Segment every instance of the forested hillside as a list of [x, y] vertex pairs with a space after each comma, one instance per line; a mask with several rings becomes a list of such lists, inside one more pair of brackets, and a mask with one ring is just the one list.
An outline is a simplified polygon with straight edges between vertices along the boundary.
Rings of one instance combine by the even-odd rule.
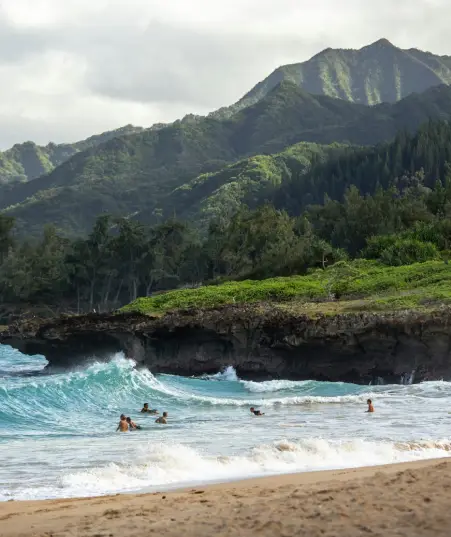
[[46, 146], [39, 146], [32, 142], [27, 142], [15, 145], [10, 149], [0, 153], [0, 185], [17, 182], [26, 182], [48, 173], [77, 153], [96, 146], [105, 142], [117, 136], [132, 134], [141, 131], [143, 128], [127, 125], [127, 126], [111, 131], [89, 137], [88, 139], [70, 144], [58, 144], [50, 143]]
[[99, 214], [106, 212], [121, 216], [136, 216], [145, 222], [155, 222], [171, 208], [172, 192], [201, 174], [219, 170], [243, 157], [261, 154], [271, 154], [303, 141], [325, 144], [334, 143], [360, 145], [369, 145], [392, 139], [401, 128], [411, 132], [430, 119], [451, 119], [451, 88], [447, 86], [433, 88], [420, 95], [412, 95], [395, 104], [385, 104], [369, 107], [323, 96], [310, 95], [293, 83], [283, 82], [269, 93], [263, 100], [225, 120], [191, 117], [160, 129], [146, 130], [133, 135], [117, 137], [105, 143], [77, 154], [50, 173], [2, 193], [0, 207], [9, 215], [16, 217], [19, 231], [37, 234], [45, 224], [53, 223], [68, 236], [87, 232]]
[[[394, 142], [373, 148], [330, 148], [329, 160], [324, 160], [323, 149], [305, 143], [273, 158], [287, 164], [292, 150], [299, 173], [280, 183], [273, 200], [279, 208], [268, 203], [260, 204], [253, 210], [240, 203], [231, 214], [214, 217], [203, 234], [188, 223], [171, 219], [153, 226], [125, 218], [100, 217], [88, 237], [71, 240], [60, 236], [53, 227], [48, 227], [39, 241], [24, 241], [15, 235], [13, 218], [0, 216], [0, 302], [5, 303], [47, 303], [75, 310], [92, 309], [106, 310], [160, 290], [227, 280], [257, 279], [302, 274], [313, 268], [323, 268], [342, 260], [344, 272], [354, 269], [346, 264], [347, 260], [363, 258], [373, 260], [381, 266], [398, 266], [433, 260], [448, 260], [451, 252], [451, 125], [443, 123], [428, 123], [415, 135], [400, 133]], [[431, 277], [427, 284], [431, 300], [450, 299], [447, 282]], [[340, 287], [340, 279], [333, 286], [333, 296], [352, 296], [351, 290]], [[322, 203], [307, 204], [305, 194], [311, 191], [314, 203], [322, 188], [327, 189]], [[424, 295], [413, 294], [408, 300], [417, 305]], [[381, 294], [385, 290], [384, 278], [379, 273]], [[323, 181], [319, 191], [314, 191], [315, 181]], [[273, 173], [277, 183], [278, 171], [269, 169], [269, 176]], [[268, 173], [267, 163], [257, 173]], [[311, 168], [306, 174], [303, 165]]]
[[402, 190], [407, 187], [411, 179], [416, 173], [420, 173], [422, 186], [426, 188], [434, 188], [438, 180], [445, 181], [451, 161], [451, 128], [448, 122], [430, 122], [425, 124], [415, 133], [411, 134], [405, 131], [399, 132], [394, 141], [369, 148], [348, 148], [325, 161], [317, 163], [307, 174], [294, 174], [275, 191], [272, 201], [276, 206], [286, 209], [293, 214], [297, 214], [310, 204], [322, 204], [327, 197], [333, 200], [342, 200], [345, 193], [351, 186], [355, 186], [361, 194], [372, 194], [379, 188], [387, 189], [393, 186]]
[[171, 216], [190, 221], [200, 229], [206, 229], [211, 220], [216, 219], [228, 221], [243, 204], [253, 209], [268, 200], [274, 199], [282, 186], [308, 173], [313, 167], [352, 147], [338, 144], [324, 145], [302, 142], [288, 148], [282, 152], [271, 155], [258, 155], [241, 160], [218, 171], [202, 174], [174, 190], [164, 201], [164, 216]]

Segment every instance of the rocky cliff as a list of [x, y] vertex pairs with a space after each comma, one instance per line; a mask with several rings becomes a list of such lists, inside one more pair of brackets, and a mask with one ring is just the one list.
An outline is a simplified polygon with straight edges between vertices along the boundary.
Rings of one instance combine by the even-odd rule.
[[0, 334], [0, 341], [16, 348], [27, 354], [44, 354], [49, 361], [49, 367], [70, 367], [92, 358], [107, 359], [117, 352], [121, 352], [156, 373], [169, 373], [183, 375], [197, 375], [216, 372], [226, 366], [233, 365], [241, 378], [259, 380], [273, 378], [345, 381], [364, 384], [373, 383], [407, 383], [430, 379], [451, 379], [451, 309], [425, 314], [410, 312], [386, 314], [359, 313], [311, 318], [304, 315], [292, 314], [270, 305], [261, 304], [252, 306], [226, 306], [218, 309], [177, 311], [158, 318], [135, 314], [97, 315], [62, 317], [49, 321], [32, 320], [11, 326]]

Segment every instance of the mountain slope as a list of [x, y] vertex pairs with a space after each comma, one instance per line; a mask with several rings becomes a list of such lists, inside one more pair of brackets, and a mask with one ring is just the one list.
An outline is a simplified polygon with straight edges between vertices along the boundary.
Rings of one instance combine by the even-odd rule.
[[414, 133], [400, 132], [392, 142], [371, 147], [353, 148], [334, 154], [329, 160], [319, 162], [305, 174], [293, 175], [291, 179], [280, 184], [270, 201], [280, 208], [284, 208], [293, 214], [298, 214], [311, 204], [323, 205], [326, 194], [331, 200], [343, 200], [349, 187], [355, 186], [362, 195], [373, 194], [380, 188], [385, 189], [395, 186], [404, 193], [410, 191], [412, 205], [408, 211], [408, 218], [413, 218], [414, 214], [424, 215], [424, 210], [418, 202], [418, 195], [428, 189], [436, 189], [436, 197], [434, 203], [441, 207], [440, 213], [449, 217], [451, 209], [443, 188], [436, 185], [439, 179], [448, 190], [451, 184], [451, 122], [428, 122]]
[[118, 129], [89, 137], [88, 139], [71, 144], [58, 144], [50, 143], [46, 146], [39, 146], [30, 141], [20, 144], [16, 144], [10, 149], [0, 153], [0, 184], [6, 184], [12, 182], [24, 182], [32, 180], [44, 174], [48, 173], [77, 153], [96, 146], [105, 142], [115, 137], [140, 132], [142, 128], [128, 125]]
[[307, 173], [311, 166], [341, 153], [348, 147], [335, 144], [324, 146], [316, 144], [301, 142], [280, 153], [272, 155], [258, 155], [246, 158], [226, 167], [219, 171], [202, 174], [195, 179], [177, 188], [166, 198], [162, 202], [163, 215], [168, 217], [175, 214], [178, 218], [194, 221], [199, 228], [206, 228], [210, 220], [218, 218], [228, 220], [243, 202], [252, 208], [272, 198], [282, 184], [289, 181], [294, 177]]
[[345, 49], [326, 49], [305, 62], [281, 66], [259, 83], [239, 101], [230, 107], [221, 109], [215, 113], [218, 117], [226, 117], [261, 100], [266, 94], [283, 81], [293, 82], [310, 93], [338, 98], [351, 102], [369, 105], [373, 105], [385, 102], [394, 103], [414, 92], [420, 93], [434, 86], [451, 83], [451, 56], [440, 56], [414, 49], [404, 50], [396, 47], [386, 40], [382, 39], [359, 50]]
[[104, 211], [122, 215], [140, 214], [142, 220], [152, 220], [165, 210], [165, 199], [177, 188], [203, 173], [218, 170], [240, 158], [263, 153], [274, 153], [302, 141], [326, 144], [336, 142], [357, 145], [370, 145], [389, 140], [401, 129], [414, 130], [429, 119], [451, 119], [451, 87], [445, 86], [434, 87], [421, 95], [413, 94], [396, 104], [386, 104], [370, 107], [324, 96], [310, 95], [293, 83], [283, 82], [255, 105], [243, 110], [226, 120], [192, 117], [157, 130], [146, 130], [134, 135], [118, 137], [98, 146], [77, 154], [50, 173], [27, 183], [18, 185], [3, 194], [0, 200], [0, 208], [17, 217], [24, 231], [38, 232], [44, 224], [53, 222], [67, 234], [82, 233], [89, 229], [97, 215]]

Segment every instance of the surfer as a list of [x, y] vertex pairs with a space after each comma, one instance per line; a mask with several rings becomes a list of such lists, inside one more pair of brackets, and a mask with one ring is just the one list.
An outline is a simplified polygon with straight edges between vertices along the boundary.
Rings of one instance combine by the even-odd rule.
[[128, 432], [129, 430], [129, 425], [127, 422], [126, 416], [123, 413], [120, 417], [120, 421], [116, 430], [116, 432], [120, 430], [120, 432]]
[[365, 412], [369, 413], [373, 413], [374, 412], [374, 408], [372, 402], [372, 401], [373, 400], [369, 399], [367, 401], [368, 406], [368, 410]]
[[127, 416], [126, 421], [129, 427], [130, 431], [133, 430], [138, 430], [142, 428], [134, 422], [133, 422], [129, 416], [128, 418]]
[[256, 416], [262, 416], [265, 414], [260, 412], [262, 411], [258, 410], [255, 410], [254, 407], [251, 407], [250, 410], [250, 412]]
[[154, 414], [158, 414], [158, 410], [156, 409], [149, 409], [149, 403], [144, 403], [143, 407], [141, 411], [141, 413], [147, 413]]
[[163, 412], [163, 415], [156, 419], [155, 423], [162, 424], [167, 424], [167, 420], [168, 414], [167, 412]]

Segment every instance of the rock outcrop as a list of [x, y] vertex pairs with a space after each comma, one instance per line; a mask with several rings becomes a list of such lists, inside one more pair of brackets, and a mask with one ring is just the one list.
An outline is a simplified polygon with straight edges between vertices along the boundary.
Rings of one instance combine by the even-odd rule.
[[0, 341], [16, 348], [27, 354], [43, 354], [49, 361], [49, 367], [70, 367], [90, 359], [109, 359], [114, 353], [121, 352], [156, 373], [168, 373], [182, 375], [197, 375], [216, 372], [226, 366], [233, 365], [241, 378], [259, 380], [274, 378], [343, 381], [365, 384], [374, 383], [407, 383], [430, 379], [451, 379], [451, 309], [447, 308], [434, 313], [402, 312], [387, 314], [361, 313], [311, 317], [291, 313], [267, 304], [225, 306], [217, 309], [176, 311], [159, 318], [136, 314], [93, 315], [62, 317], [49, 321], [32, 320], [19, 324], [14, 324], [0, 334]]

